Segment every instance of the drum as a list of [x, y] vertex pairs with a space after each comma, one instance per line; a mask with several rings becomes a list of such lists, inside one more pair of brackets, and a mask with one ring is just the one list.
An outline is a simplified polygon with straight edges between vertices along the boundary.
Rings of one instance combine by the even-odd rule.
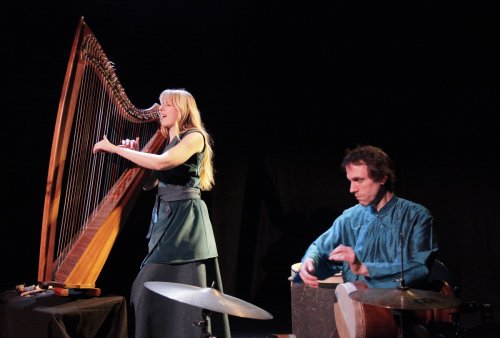
[[367, 337], [374, 338], [385, 338], [398, 337], [398, 326], [390, 309], [361, 303], [350, 298], [348, 293], [361, 289], [368, 288], [364, 282], [350, 282], [337, 285], [335, 292], [337, 301], [334, 306], [334, 317], [339, 336], [342, 338], [363, 338]]
[[321, 281], [318, 288], [309, 287], [303, 283], [292, 282], [300, 270], [301, 263], [296, 263], [291, 266], [291, 275], [289, 279], [291, 283], [292, 323], [292, 332], [298, 338], [328, 338], [333, 337], [336, 330], [335, 320], [331, 320], [334, 315], [333, 306], [336, 301], [335, 294], [335, 287], [343, 282], [341, 273]]
[[[442, 308], [438, 309], [416, 311], [417, 317], [426, 325], [439, 323], [442, 324], [449, 323], [447, 324], [452, 324], [456, 322], [459, 310], [458, 308]], [[447, 282], [443, 281], [436, 281], [434, 287], [436, 291], [443, 295], [450, 296], [455, 296], [455, 292]]]
[[[343, 283], [342, 273], [340, 272], [332, 276], [327, 278], [319, 281], [320, 285], [319, 287], [330, 288], [335, 288], [338, 284]], [[296, 263], [291, 266], [291, 276], [289, 277], [289, 281], [293, 281], [298, 273], [300, 272], [301, 265], [300, 261], [299, 263]]]
[[289, 281], [293, 281], [298, 273], [299, 273], [301, 267], [301, 263], [299, 262], [300, 263], [296, 263], [292, 265], [291, 266], [291, 276], [289, 277]]

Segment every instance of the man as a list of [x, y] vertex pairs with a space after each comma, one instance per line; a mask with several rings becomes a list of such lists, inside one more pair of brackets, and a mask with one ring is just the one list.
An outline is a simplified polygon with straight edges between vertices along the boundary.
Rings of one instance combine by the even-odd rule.
[[[362, 281], [365, 287], [389, 288], [401, 286], [424, 287], [427, 281], [430, 266], [438, 249], [436, 238], [433, 231], [433, 218], [429, 211], [421, 205], [398, 197], [394, 192], [394, 186], [396, 179], [393, 163], [389, 156], [380, 148], [369, 146], [360, 146], [347, 151], [341, 165], [350, 183], [350, 192], [358, 199], [358, 204], [344, 211], [327, 231], [322, 234], [310, 245], [302, 259], [299, 275], [301, 280], [309, 286], [318, 287], [318, 281], [341, 271], [345, 283]], [[339, 307], [335, 307], [337, 327], [340, 334], [344, 323], [338, 322], [350, 318], [338, 318]], [[349, 293], [356, 288], [351, 287]]]

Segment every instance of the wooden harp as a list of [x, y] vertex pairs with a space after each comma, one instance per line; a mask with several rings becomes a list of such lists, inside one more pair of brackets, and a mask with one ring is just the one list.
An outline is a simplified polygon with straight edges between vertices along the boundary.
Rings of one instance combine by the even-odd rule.
[[146, 152], [157, 153], [162, 149], [165, 140], [159, 131], [159, 104], [147, 109], [138, 109], [130, 101], [118, 79], [113, 67], [96, 38], [82, 17], [79, 22], [72, 46], [57, 114], [49, 164], [42, 223], [38, 276], [38, 283], [44, 287], [52, 287], [58, 295], [67, 295], [70, 289], [84, 289], [86, 293], [100, 295], [100, 289], [96, 287], [96, 282], [118, 234], [148, 175], [149, 171], [113, 154], [100, 153], [93, 155], [92, 146], [106, 135], [112, 143], [117, 144], [123, 139], [139, 136], [142, 144], [147, 142], [141, 150]]

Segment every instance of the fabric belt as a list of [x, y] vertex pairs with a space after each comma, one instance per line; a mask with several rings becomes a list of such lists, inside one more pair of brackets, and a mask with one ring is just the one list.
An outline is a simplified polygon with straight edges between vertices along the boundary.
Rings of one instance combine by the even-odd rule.
[[168, 185], [160, 184], [158, 188], [158, 196], [162, 201], [167, 202], [180, 200], [191, 199], [201, 199], [201, 192], [199, 188], [195, 188], [175, 185]]

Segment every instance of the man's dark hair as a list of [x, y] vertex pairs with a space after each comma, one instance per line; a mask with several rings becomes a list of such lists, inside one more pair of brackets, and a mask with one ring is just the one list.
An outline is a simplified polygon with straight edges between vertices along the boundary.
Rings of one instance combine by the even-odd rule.
[[361, 145], [351, 149], [347, 149], [344, 157], [341, 163], [341, 168], [345, 171], [346, 166], [349, 164], [356, 164], [354, 165], [366, 164], [368, 169], [368, 176], [378, 183], [383, 180], [387, 175], [387, 180], [385, 184], [386, 191], [394, 191], [396, 177], [393, 163], [390, 157], [381, 149], [377, 147], [368, 145]]

